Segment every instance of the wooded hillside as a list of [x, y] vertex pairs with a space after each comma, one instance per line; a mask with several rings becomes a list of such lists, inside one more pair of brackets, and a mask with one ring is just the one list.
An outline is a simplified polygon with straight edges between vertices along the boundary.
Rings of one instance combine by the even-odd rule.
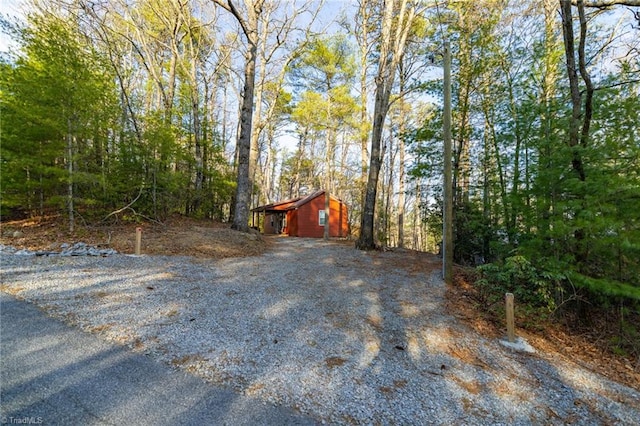
[[592, 312], [604, 310], [619, 327], [619, 349], [640, 352], [640, 331], [629, 325], [638, 320], [640, 297], [640, 2], [636, 1], [494, 0], [444, 2], [411, 0], [305, 1], [263, 0], [34, 0], [28, 3], [25, 23], [2, 19], [3, 32], [14, 39], [19, 47], [1, 61], [2, 218], [65, 214], [71, 232], [77, 223], [144, 219], [162, 221], [173, 213], [232, 222], [235, 229], [248, 229], [250, 207], [326, 189], [349, 204], [353, 233], [362, 249], [380, 245], [436, 251], [442, 238], [442, 46], [446, 40], [452, 47], [453, 149], [453, 164], [454, 259], [459, 265], [478, 266], [478, 285], [497, 298], [507, 289], [543, 313], [569, 309], [584, 323]]

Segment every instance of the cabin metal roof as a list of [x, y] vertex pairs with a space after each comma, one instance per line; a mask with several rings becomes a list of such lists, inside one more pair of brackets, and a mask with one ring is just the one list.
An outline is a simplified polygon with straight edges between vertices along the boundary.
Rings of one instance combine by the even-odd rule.
[[[291, 210], [297, 209], [307, 203], [321, 195], [325, 194], [325, 190], [318, 190], [309, 195], [288, 200], [273, 203], [261, 206], [256, 207], [250, 211], [254, 212], [283, 212]], [[330, 197], [336, 200], [342, 202], [342, 201], [334, 197]]]

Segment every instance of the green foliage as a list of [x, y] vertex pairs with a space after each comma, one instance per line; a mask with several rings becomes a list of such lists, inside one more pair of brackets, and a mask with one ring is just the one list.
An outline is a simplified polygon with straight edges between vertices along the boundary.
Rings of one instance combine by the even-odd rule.
[[626, 283], [604, 278], [594, 278], [572, 271], [571, 271], [566, 274], [568, 279], [577, 287], [586, 289], [594, 294], [608, 298], [619, 298], [621, 297], [626, 299], [640, 301], [640, 287]]
[[454, 246], [454, 261], [461, 264], [468, 265], [475, 265], [478, 258], [489, 259], [493, 258], [490, 242], [496, 240], [495, 232], [487, 218], [477, 206], [470, 202], [456, 208], [454, 226], [454, 236], [456, 243]]
[[[478, 284], [488, 306], [500, 300], [506, 291], [514, 292], [521, 302], [542, 314], [562, 304], [563, 308], [580, 310], [577, 316], [584, 319], [584, 312], [599, 306], [614, 306], [617, 300], [636, 303], [640, 286], [640, 126], [640, 105], [637, 58], [616, 62], [619, 67], [607, 75], [594, 73], [591, 78], [595, 86], [593, 119], [586, 138], [579, 146], [570, 146], [568, 136], [572, 111], [567, 104], [567, 81], [562, 40], [558, 35], [555, 18], [540, 9], [536, 22], [507, 8], [503, 11], [515, 20], [510, 26], [496, 26], [498, 15], [488, 12], [486, 16], [470, 19], [469, 11], [460, 3], [456, 23], [448, 26], [454, 59], [453, 113], [456, 183], [454, 208], [455, 260], [463, 264], [472, 264], [477, 255], [493, 263], [480, 267], [482, 278]], [[438, 106], [413, 133], [412, 152], [416, 161], [411, 175], [431, 190], [431, 197], [437, 200], [441, 191], [441, 111]], [[587, 50], [608, 49], [602, 27], [588, 35]], [[423, 85], [425, 90], [439, 98], [441, 94], [439, 81]], [[575, 160], [581, 161], [585, 176], [576, 173]], [[440, 214], [439, 210], [429, 211], [426, 203], [422, 210], [425, 215]]]
[[[84, 32], [93, 30], [66, 16], [67, 10], [51, 11], [35, 8], [29, 16], [26, 27], [14, 30], [20, 50], [12, 61], [0, 63], [0, 116], [2, 120], [2, 141], [0, 157], [2, 172], [1, 214], [31, 215], [66, 211], [70, 181], [73, 189], [74, 210], [87, 220], [100, 220], [111, 212], [133, 204], [121, 214], [140, 215], [161, 219], [174, 212], [226, 219], [233, 186], [232, 169], [224, 157], [218, 136], [211, 130], [205, 108], [192, 103], [193, 86], [199, 84], [186, 72], [191, 63], [181, 62], [176, 76], [186, 81], [176, 87], [175, 105], [160, 102], [155, 105], [150, 100], [161, 100], [151, 79], [127, 80], [131, 76], [137, 78], [141, 69], [125, 68], [128, 61], [119, 62], [117, 51], [122, 47], [116, 43], [105, 46], [105, 39]], [[171, 38], [166, 22], [142, 4], [142, 10], [149, 24], [148, 30], [160, 38]], [[206, 37], [191, 27], [189, 35], [199, 39], [191, 41], [207, 43]], [[193, 141], [197, 130], [200, 143], [197, 163]], [[196, 112], [200, 120], [199, 129], [193, 126]], [[196, 188], [196, 169], [200, 178]], [[196, 55], [204, 52], [189, 51]]]
[[309, 90], [320, 92], [325, 92], [339, 86], [347, 86], [351, 84], [356, 72], [355, 59], [352, 46], [344, 35], [335, 35], [327, 37], [316, 38], [300, 52], [289, 68], [289, 73], [294, 84], [301, 85]]
[[[12, 64], [3, 64], [2, 82], [3, 90], [2, 108], [3, 126], [3, 142], [2, 146], [3, 170], [2, 207], [4, 213], [19, 206], [26, 212], [42, 214], [46, 206], [58, 205], [70, 178], [75, 187], [92, 189], [97, 185], [102, 161], [104, 137], [115, 115], [115, 98], [114, 83], [100, 55], [86, 45], [68, 23], [53, 16], [31, 15], [31, 25], [20, 32], [24, 53]], [[93, 205], [97, 200], [86, 193], [78, 199]], [[68, 162], [73, 162], [73, 174], [68, 173]], [[70, 156], [68, 147], [70, 142], [72, 151]]]
[[[343, 134], [350, 131], [355, 133], [363, 128], [363, 123], [357, 122], [356, 116], [359, 106], [352, 92], [352, 87], [356, 69], [353, 48], [345, 36], [340, 35], [325, 37], [318, 37], [302, 47], [288, 69], [288, 77], [294, 88], [291, 98], [293, 102], [288, 109], [290, 119], [295, 126], [299, 141], [296, 152], [284, 160], [280, 179], [282, 195], [291, 196], [316, 188], [329, 187], [342, 196], [349, 195], [353, 188], [353, 181], [344, 153], [349, 150]], [[353, 206], [350, 217], [359, 210]]]
[[490, 305], [502, 300], [506, 292], [513, 293], [518, 302], [536, 308], [542, 308], [548, 312], [554, 311], [556, 307], [555, 293], [562, 291], [561, 284], [564, 277], [560, 274], [536, 268], [526, 257], [517, 255], [506, 258], [503, 263], [488, 264], [477, 267], [480, 277], [476, 283], [486, 303]]

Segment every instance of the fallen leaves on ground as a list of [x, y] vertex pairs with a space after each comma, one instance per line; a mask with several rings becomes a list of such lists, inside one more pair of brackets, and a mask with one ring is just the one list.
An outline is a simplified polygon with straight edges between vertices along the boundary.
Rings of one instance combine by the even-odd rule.
[[[605, 340], [594, 338], [592, 334], [573, 334], [567, 329], [558, 324], [550, 322], [539, 325], [540, 331], [533, 332], [517, 329], [517, 334], [524, 338], [541, 352], [549, 354], [557, 354], [568, 360], [617, 382], [622, 383], [633, 388], [640, 390], [640, 359], [632, 359], [614, 354], [609, 351]], [[469, 280], [469, 276], [462, 270], [457, 270], [455, 276], [453, 285], [448, 286], [446, 295], [447, 310], [453, 313], [456, 317], [481, 334], [487, 337], [502, 338], [506, 335], [506, 324], [500, 322], [485, 312], [477, 301], [475, 291]]]
[[0, 243], [30, 250], [58, 250], [61, 243], [70, 243], [82, 242], [99, 247], [116, 249], [119, 253], [132, 254], [135, 250], [136, 228], [140, 227], [142, 231], [141, 250], [142, 254], [191, 256], [201, 258], [220, 258], [254, 256], [262, 254], [268, 246], [268, 241], [255, 232], [243, 233], [230, 229], [230, 225], [207, 220], [200, 220], [178, 216], [174, 216], [163, 223], [150, 222], [142, 223], [124, 223], [108, 225], [78, 226], [73, 233], [69, 233], [60, 217], [50, 217], [3, 222], [0, 227]]

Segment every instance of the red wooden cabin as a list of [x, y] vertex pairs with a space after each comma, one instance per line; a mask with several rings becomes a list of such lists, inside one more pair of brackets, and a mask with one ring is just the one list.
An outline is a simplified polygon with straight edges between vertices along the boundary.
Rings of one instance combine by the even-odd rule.
[[[284, 233], [290, 236], [320, 238], [324, 236], [325, 196], [325, 191], [321, 190], [307, 196], [257, 207], [253, 209], [253, 224], [255, 228], [256, 214], [263, 217], [261, 229], [264, 234], [277, 234]], [[346, 204], [336, 197], [330, 196], [329, 233], [330, 237], [345, 237], [349, 235], [348, 212]]]

